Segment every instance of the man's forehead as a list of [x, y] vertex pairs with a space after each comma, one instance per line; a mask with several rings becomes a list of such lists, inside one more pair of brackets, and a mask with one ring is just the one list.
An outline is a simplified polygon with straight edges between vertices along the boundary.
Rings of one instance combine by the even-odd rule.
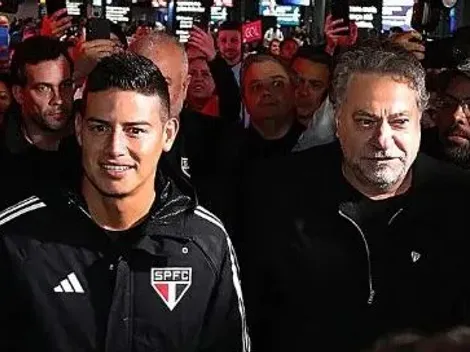
[[218, 37], [220, 38], [222, 37], [226, 38], [233, 37], [241, 37], [241, 33], [237, 30], [220, 30], [219, 33]]
[[252, 64], [248, 69], [247, 73], [247, 77], [254, 79], [263, 79], [273, 77], [277, 77], [281, 76], [287, 78], [288, 78], [288, 75], [284, 68], [278, 63], [270, 61], [265, 62], [257, 63]]
[[296, 58], [293, 63], [292, 65], [292, 69], [297, 72], [320, 72], [329, 71], [329, 68], [327, 64], [322, 63], [318, 62], [314, 62], [310, 60], [303, 58]]
[[467, 75], [462, 73], [454, 77], [451, 81], [446, 91], [452, 93], [456, 94], [463, 97], [470, 97], [470, 73]]
[[43, 61], [36, 64], [25, 64], [25, 73], [28, 80], [46, 82], [53, 79], [57, 78], [54, 73], [52, 76], [51, 74], [55, 65], [59, 66], [63, 74], [62, 79], [66, 79], [70, 78], [71, 74], [70, 70], [70, 66], [67, 60], [63, 57], [59, 57], [58, 59], [54, 60]]

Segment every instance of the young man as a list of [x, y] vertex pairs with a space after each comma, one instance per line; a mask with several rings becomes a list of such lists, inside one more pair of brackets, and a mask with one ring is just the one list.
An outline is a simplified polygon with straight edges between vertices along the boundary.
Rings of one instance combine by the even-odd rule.
[[171, 115], [168, 87], [162, 74], [148, 59], [128, 53], [103, 58], [88, 78], [84, 98], [83, 114], [76, 121], [76, 135], [81, 148], [83, 174], [79, 183], [33, 196], [0, 213], [0, 244], [1, 272], [7, 285], [0, 291], [3, 328], [0, 334], [0, 351], [69, 351], [73, 350], [112, 351], [184, 350], [189, 351], [246, 351], [250, 349], [245, 323], [244, 310], [234, 251], [222, 224], [208, 211], [198, 206], [194, 196], [184, 185], [177, 185], [158, 166], [161, 154], [170, 149], [176, 134], [176, 123]]

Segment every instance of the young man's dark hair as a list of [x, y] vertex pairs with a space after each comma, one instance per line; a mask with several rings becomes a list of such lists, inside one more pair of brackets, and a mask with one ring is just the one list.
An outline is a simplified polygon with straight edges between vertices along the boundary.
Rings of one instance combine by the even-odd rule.
[[218, 29], [219, 33], [220, 31], [229, 30], [234, 30], [241, 31], [241, 23], [237, 21], [226, 21], [222, 23], [221, 23]]
[[165, 119], [169, 118], [170, 101], [167, 82], [158, 68], [148, 58], [129, 52], [117, 55], [113, 55], [102, 59], [95, 69], [92, 71], [88, 77], [84, 95], [84, 105], [86, 105], [86, 94], [89, 92], [97, 92], [115, 88], [126, 91], [134, 91], [147, 96], [155, 95], [159, 97], [162, 107], [166, 114]]
[[70, 63], [71, 71], [73, 71], [73, 62], [67, 50], [67, 46], [58, 40], [50, 37], [42, 36], [35, 36], [27, 39], [17, 46], [13, 55], [10, 69], [12, 77], [13, 84], [24, 86], [27, 80], [25, 72], [25, 67], [27, 64], [34, 65], [44, 61], [54, 60], [63, 55], [67, 60]]
[[327, 65], [331, 72], [332, 68], [332, 60], [331, 56], [327, 54], [322, 46], [301, 46], [298, 50], [292, 60], [292, 62], [299, 58], [311, 61], [311, 62], [316, 63]]

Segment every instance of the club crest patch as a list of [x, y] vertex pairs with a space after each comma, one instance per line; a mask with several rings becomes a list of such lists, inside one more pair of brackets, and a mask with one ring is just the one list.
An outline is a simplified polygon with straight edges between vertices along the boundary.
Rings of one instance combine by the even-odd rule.
[[185, 157], [181, 157], [181, 169], [184, 174], [189, 178], [191, 178], [190, 170], [190, 166], [189, 159]]
[[151, 285], [170, 310], [171, 311], [176, 307], [190, 287], [192, 282], [192, 268], [151, 268]]

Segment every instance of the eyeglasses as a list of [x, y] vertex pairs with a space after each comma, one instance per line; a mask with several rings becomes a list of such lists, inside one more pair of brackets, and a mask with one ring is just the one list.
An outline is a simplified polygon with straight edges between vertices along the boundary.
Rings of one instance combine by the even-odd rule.
[[470, 97], [467, 97], [463, 99], [457, 98], [449, 94], [445, 94], [437, 99], [436, 100], [436, 107], [439, 109], [446, 109], [446, 110], [450, 109], [455, 110], [459, 107], [460, 107], [465, 111], [470, 111]]

